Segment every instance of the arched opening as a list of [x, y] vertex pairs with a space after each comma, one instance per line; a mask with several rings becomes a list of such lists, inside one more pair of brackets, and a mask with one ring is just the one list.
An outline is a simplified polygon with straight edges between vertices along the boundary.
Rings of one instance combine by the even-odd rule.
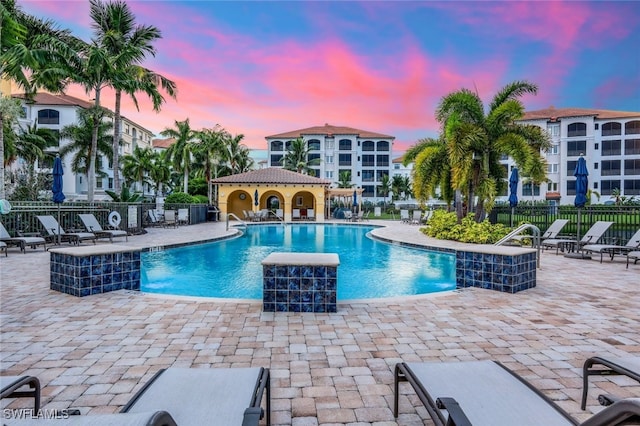
[[[228, 196], [227, 201], [227, 214], [233, 214], [239, 218], [243, 220], [249, 219], [245, 212], [250, 212], [253, 208], [253, 195], [243, 190], [238, 190], [233, 192]], [[236, 220], [232, 216], [230, 218]]]
[[291, 216], [292, 220], [299, 220], [308, 219], [315, 220], [317, 215], [316, 206], [316, 201], [314, 196], [311, 192], [305, 191], [300, 191], [295, 193], [292, 200], [292, 207]]

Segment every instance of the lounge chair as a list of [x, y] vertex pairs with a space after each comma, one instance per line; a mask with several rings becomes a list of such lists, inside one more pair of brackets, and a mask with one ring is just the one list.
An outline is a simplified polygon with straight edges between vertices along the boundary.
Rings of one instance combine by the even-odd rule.
[[[395, 369], [394, 398], [394, 415], [398, 417], [399, 395], [399, 383], [405, 381], [409, 382], [426, 408], [435, 425], [442, 426], [464, 425], [485, 426], [537, 426], [574, 425], [581, 424], [561, 408], [519, 376], [499, 363], [491, 361], [473, 361], [469, 362], [404, 363], [397, 364]], [[582, 424], [584, 426], [606, 426], [616, 425], [628, 419], [640, 419], [640, 399], [627, 399], [619, 401], [596, 414]]]
[[48, 236], [57, 243], [58, 239], [63, 242], [69, 242], [76, 245], [83, 241], [91, 240], [95, 245], [96, 239], [96, 235], [88, 232], [67, 232], [61, 227], [59, 225], [56, 219], [52, 216], [48, 215], [36, 216], [46, 231]]
[[556, 248], [556, 255], [560, 251], [558, 250], [573, 247], [577, 251], [581, 250], [582, 247], [588, 244], [596, 244], [602, 237], [608, 229], [612, 226], [614, 222], [602, 221], [597, 221], [584, 235], [579, 241], [568, 239], [546, 239], [541, 242], [541, 246], [544, 248]]
[[344, 213], [344, 218], [346, 221], [350, 221], [353, 220], [353, 213], [349, 210], [345, 210]]
[[38, 378], [31, 376], [0, 376], [0, 399], [7, 398], [34, 398], [34, 409], [36, 413], [40, 409], [41, 390], [41, 386]]
[[1, 241], [0, 242], [0, 251], [4, 251], [5, 255], [5, 257], [8, 257], [8, 251], [7, 244]]
[[632, 259], [634, 259], [634, 264], [636, 264], [640, 258], [640, 251], [631, 251], [633, 252], [628, 252], [626, 255], [626, 268], [630, 267], [629, 266], [629, 261]]
[[283, 209], [276, 209], [275, 214], [280, 221], [284, 220], [284, 213]]
[[20, 237], [11, 237], [11, 236], [3, 225], [4, 224], [0, 223], [0, 241], [5, 244], [5, 255], [7, 246], [14, 245], [19, 246], [22, 252], [26, 252], [26, 247], [29, 246], [35, 249], [39, 245], [43, 245], [46, 252], [46, 240], [41, 237], [30, 236]]
[[168, 227], [171, 226], [175, 228], [177, 225], [176, 211], [174, 210], [165, 210], [164, 215], [164, 227]]
[[422, 218], [422, 214], [421, 210], [414, 210], [412, 215], [411, 224], [414, 224], [419, 225], [421, 222]]
[[163, 226], [163, 222], [158, 216], [157, 212], [153, 209], [148, 209], [146, 215], [147, 219], [146, 224], [148, 226], [154, 227], [155, 226]]
[[[556, 219], [547, 229], [540, 237], [541, 242], [548, 239], [556, 239], [564, 227], [570, 220], [564, 219]], [[521, 241], [527, 239], [533, 240], [534, 237], [531, 235], [515, 235], [511, 240]]]
[[[586, 360], [583, 366], [583, 389], [581, 407], [584, 411], [586, 404], [588, 389], [588, 381], [590, 376], [599, 376], [622, 375], [629, 377], [640, 382], [640, 357], [608, 358], [595, 356]], [[598, 398], [603, 405], [608, 405], [608, 401], [616, 399], [606, 396]]]
[[315, 213], [314, 209], [307, 209], [307, 220], [314, 221], [315, 221]]
[[181, 208], [183, 209], [178, 209], [177, 216], [177, 223], [180, 225], [188, 225], [189, 223], [189, 210], [186, 208]]
[[584, 252], [595, 253], [600, 253], [600, 263], [602, 263], [603, 257], [605, 253], [609, 255], [612, 261], [616, 254], [625, 254], [628, 252], [633, 251], [640, 248], [640, 228], [629, 240], [624, 246], [617, 245], [595, 244], [588, 244], [583, 246], [582, 249]]
[[401, 209], [400, 212], [400, 218], [401, 222], [405, 223], [409, 223], [410, 222], [409, 211], [405, 209]]
[[300, 209], [293, 209], [292, 212], [292, 220], [300, 220], [301, 218], [301, 214]]
[[122, 410], [123, 413], [134, 413], [161, 410], [167, 410], [179, 425], [202, 425], [206, 424], [227, 425], [257, 425], [264, 414], [261, 404], [266, 388], [266, 424], [270, 426], [271, 420], [270, 383], [269, 370], [264, 368], [168, 368], [159, 372], [142, 388]]
[[85, 227], [87, 231], [95, 234], [97, 238], [108, 238], [112, 244], [113, 242], [113, 238], [122, 237], [124, 236], [126, 241], [128, 241], [128, 234], [126, 231], [113, 229], [103, 229], [100, 224], [96, 218], [93, 214], [78, 214]]

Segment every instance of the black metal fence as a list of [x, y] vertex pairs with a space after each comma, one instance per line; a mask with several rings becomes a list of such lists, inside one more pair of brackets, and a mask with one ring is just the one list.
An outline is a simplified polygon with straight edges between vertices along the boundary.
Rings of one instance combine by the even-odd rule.
[[512, 210], [509, 206], [499, 206], [494, 208], [489, 215], [489, 222], [494, 223], [501, 223], [509, 227], [516, 227], [520, 224], [527, 223], [537, 226], [543, 234], [555, 219], [566, 219], [570, 222], [563, 228], [562, 236], [575, 236], [578, 231], [578, 218], [580, 223], [580, 236], [597, 221], [610, 221], [614, 224], [609, 228], [602, 241], [618, 244], [625, 244], [640, 227], [640, 206], [589, 206], [579, 209], [573, 206], [530, 206], [522, 205]]
[[[61, 227], [67, 231], [85, 229], [78, 215], [85, 213], [92, 213], [103, 227], [107, 228], [109, 224], [109, 216], [111, 212], [117, 212], [121, 219], [119, 228], [127, 231], [132, 234], [142, 233], [144, 228], [147, 224], [147, 211], [156, 208], [156, 203], [132, 203], [98, 202], [91, 203], [83, 202], [66, 202], [59, 205], [51, 202], [20, 202], [16, 201], [11, 203], [12, 207], [9, 213], [0, 216], [0, 220], [11, 235], [18, 235], [22, 233], [42, 233], [42, 226], [36, 217], [40, 215], [51, 215], [59, 221]], [[185, 208], [189, 209], [188, 224], [195, 224], [218, 219], [208, 214], [209, 206], [202, 204], [165, 204], [164, 209], [176, 210]]]

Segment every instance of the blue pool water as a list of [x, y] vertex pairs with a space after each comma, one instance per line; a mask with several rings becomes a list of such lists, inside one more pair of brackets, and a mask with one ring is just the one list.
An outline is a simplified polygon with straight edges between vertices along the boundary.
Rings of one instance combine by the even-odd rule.
[[262, 260], [271, 252], [309, 252], [338, 253], [340, 261], [338, 269], [338, 300], [373, 298], [421, 294], [455, 289], [455, 257], [449, 254], [409, 248], [373, 240], [365, 235], [374, 227], [341, 225], [270, 225], [266, 226], [250, 226], [243, 237], [216, 242], [187, 246], [142, 254], [141, 290], [145, 292], [181, 295], [228, 298], [262, 299]]

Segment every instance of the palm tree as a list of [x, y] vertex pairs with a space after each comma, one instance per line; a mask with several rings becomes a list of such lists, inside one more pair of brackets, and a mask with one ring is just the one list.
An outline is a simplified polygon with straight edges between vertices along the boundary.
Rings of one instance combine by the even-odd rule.
[[27, 166], [28, 176], [29, 181], [34, 181], [35, 177], [34, 175], [35, 171], [34, 164], [38, 161], [43, 160], [46, 156], [45, 149], [54, 146], [58, 145], [58, 139], [55, 133], [51, 129], [39, 128], [34, 124], [25, 128], [20, 127], [19, 132], [13, 136], [7, 144], [7, 148], [5, 151], [7, 164], [10, 164], [18, 158], [22, 158], [25, 162]]
[[351, 181], [351, 171], [341, 171], [339, 174], [338, 188], [351, 188], [354, 186]]
[[451, 185], [451, 170], [446, 143], [443, 138], [437, 139], [427, 138], [419, 140], [417, 144], [411, 147], [405, 154], [403, 162], [405, 166], [411, 162], [415, 162], [412, 174], [413, 180], [413, 190], [416, 198], [423, 201], [436, 196], [436, 191], [439, 187], [442, 197], [450, 207], [454, 198], [454, 191]]
[[170, 184], [172, 176], [171, 164], [168, 158], [167, 151], [163, 151], [161, 152], [154, 152], [151, 161], [151, 167], [148, 174], [149, 178], [154, 184], [155, 192], [156, 196], [163, 194], [163, 186], [166, 184]]
[[299, 137], [291, 142], [286, 154], [283, 157], [281, 161], [284, 169], [306, 174], [314, 173], [311, 166], [318, 165], [320, 164], [320, 159], [316, 158], [309, 160], [309, 149], [305, 141]]
[[192, 167], [192, 153], [196, 136], [195, 131], [191, 129], [188, 118], [183, 121], [174, 121], [175, 128], [165, 128], [160, 134], [165, 137], [175, 138], [175, 143], [170, 146], [167, 151], [168, 158], [170, 159], [175, 170], [183, 173], [183, 192], [188, 194], [188, 184], [189, 174]]
[[[520, 169], [537, 181], [543, 181], [546, 177], [546, 165], [540, 153], [541, 148], [547, 150], [550, 146], [549, 136], [538, 126], [519, 124], [515, 122], [523, 116], [524, 106], [519, 99], [523, 94], [537, 94], [537, 86], [524, 81], [516, 81], [505, 86], [494, 97], [485, 115], [483, 103], [477, 94], [465, 89], [450, 94], [442, 98], [436, 112], [436, 118], [443, 126], [451, 172], [452, 186], [464, 194], [469, 208], [475, 211], [475, 220], [479, 222], [484, 219], [486, 211], [491, 210], [496, 196], [505, 184], [505, 172], [499, 161], [502, 155], [510, 155]], [[474, 210], [472, 203], [477, 196], [477, 203]]]
[[228, 133], [224, 133], [226, 135], [223, 139], [223, 159], [227, 164], [230, 170], [231, 174], [236, 174], [248, 171], [253, 167], [253, 159], [251, 159], [249, 149], [240, 142], [245, 138], [243, 134], [232, 136]]
[[391, 181], [388, 174], [384, 174], [381, 179], [380, 181], [380, 185], [378, 185], [378, 194], [382, 195], [383, 197], [383, 204], [386, 208], [386, 198], [391, 190]]
[[148, 183], [147, 176], [152, 168], [154, 152], [151, 148], [147, 147], [143, 148], [135, 147], [132, 154], [123, 156], [123, 175], [128, 181], [140, 183], [143, 198], [145, 193], [144, 188], [145, 183]]
[[[96, 112], [96, 107], [79, 111], [78, 116], [78, 123], [65, 126], [60, 132], [60, 137], [71, 140], [71, 143], [64, 146], [60, 149], [60, 156], [64, 157], [70, 154], [74, 154], [71, 165], [72, 171], [77, 174], [84, 174], [87, 178], [87, 182], [91, 181], [90, 177], [95, 175], [106, 176], [106, 173], [90, 168], [91, 159], [96, 159], [98, 155], [110, 158], [112, 154], [111, 133], [113, 124], [109, 121], [103, 119], [107, 113], [105, 109], [100, 107]], [[95, 131], [96, 134], [95, 141], [95, 153], [93, 141]]]
[[403, 191], [403, 177], [400, 175], [394, 175], [391, 181], [391, 185], [392, 201], [400, 199], [401, 195]]
[[153, 71], [139, 65], [148, 54], [155, 56], [156, 51], [151, 42], [161, 38], [161, 33], [159, 29], [153, 26], [135, 25], [135, 17], [127, 4], [123, 1], [115, 1], [106, 3], [100, 0], [90, 0], [90, 11], [95, 36], [113, 58], [113, 67], [115, 74], [111, 84], [115, 91], [113, 154], [114, 189], [117, 193], [120, 189], [119, 166], [119, 147], [121, 135], [121, 100], [123, 91], [131, 96], [137, 109], [138, 104], [135, 94], [143, 91], [152, 100], [154, 111], [159, 112], [165, 100], [158, 90], [159, 86], [174, 99], [176, 95], [176, 86], [174, 82]]
[[209, 129], [203, 129], [195, 133], [198, 140], [195, 146], [194, 153], [197, 162], [201, 167], [199, 170], [207, 183], [208, 189], [208, 196], [210, 205], [213, 199], [212, 188], [209, 182], [213, 179], [218, 177], [221, 166], [224, 146], [224, 140], [226, 131], [219, 126]]

